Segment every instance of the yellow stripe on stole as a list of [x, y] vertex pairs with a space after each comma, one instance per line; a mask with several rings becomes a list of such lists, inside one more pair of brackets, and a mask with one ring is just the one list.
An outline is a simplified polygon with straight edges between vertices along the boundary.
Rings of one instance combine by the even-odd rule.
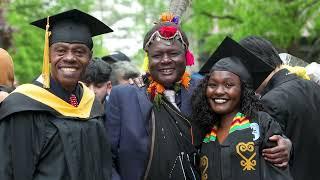
[[83, 95], [78, 107], [75, 107], [61, 99], [55, 95], [48, 91], [38, 86], [31, 84], [24, 84], [20, 86], [14, 91], [11, 93], [20, 93], [28, 97], [48, 106], [52, 108], [61, 114], [68, 117], [75, 117], [83, 119], [88, 118], [90, 115], [95, 96], [84, 84], [80, 82], [82, 84], [83, 88]]

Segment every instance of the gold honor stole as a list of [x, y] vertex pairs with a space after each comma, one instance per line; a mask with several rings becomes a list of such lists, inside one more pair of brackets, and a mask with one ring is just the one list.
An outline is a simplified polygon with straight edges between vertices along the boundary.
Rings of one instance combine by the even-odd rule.
[[61, 114], [67, 117], [73, 117], [80, 118], [84, 120], [87, 118], [89, 118], [93, 104], [95, 96], [84, 84], [80, 82], [82, 84], [83, 90], [83, 95], [78, 107], [75, 107], [61, 99], [55, 95], [41, 87], [31, 84], [24, 84], [20, 86], [19, 86], [11, 93], [19, 93], [24, 95], [32, 99], [48, 106], [52, 108]]

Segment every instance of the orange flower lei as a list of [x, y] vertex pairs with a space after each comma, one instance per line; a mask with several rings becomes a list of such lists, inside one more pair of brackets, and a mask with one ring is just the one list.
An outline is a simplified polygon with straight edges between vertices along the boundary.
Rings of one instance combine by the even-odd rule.
[[[151, 76], [148, 77], [150, 83], [147, 89], [147, 91], [151, 96], [151, 100], [155, 102], [158, 108], [162, 100], [163, 93], [165, 90], [164, 86], [153, 80]], [[186, 89], [190, 88], [189, 87], [191, 78], [189, 73], [185, 72], [182, 77], [180, 81], [176, 82], [176, 84], [174, 85], [174, 89], [176, 92], [181, 89], [181, 85]]]

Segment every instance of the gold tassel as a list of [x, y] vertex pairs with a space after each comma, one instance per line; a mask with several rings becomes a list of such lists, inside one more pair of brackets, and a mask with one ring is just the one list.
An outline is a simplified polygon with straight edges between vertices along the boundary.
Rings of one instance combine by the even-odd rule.
[[43, 81], [43, 87], [46, 88], [50, 88], [50, 71], [49, 54], [49, 37], [51, 34], [51, 32], [49, 30], [49, 17], [47, 17], [47, 22], [45, 36], [44, 50], [43, 59], [42, 75]]
[[142, 69], [144, 72], [148, 72], [148, 70], [149, 66], [148, 68], [149, 64], [148, 54], [146, 51], [145, 55], [142, 67]]

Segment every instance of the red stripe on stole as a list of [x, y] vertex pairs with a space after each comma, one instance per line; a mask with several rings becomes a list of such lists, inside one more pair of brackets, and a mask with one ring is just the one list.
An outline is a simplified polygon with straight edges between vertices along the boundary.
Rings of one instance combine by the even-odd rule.
[[249, 119], [245, 117], [240, 117], [242, 118], [237, 118], [233, 120], [230, 127], [231, 127], [238, 122], [240, 125], [244, 122], [244, 121], [249, 120]]

